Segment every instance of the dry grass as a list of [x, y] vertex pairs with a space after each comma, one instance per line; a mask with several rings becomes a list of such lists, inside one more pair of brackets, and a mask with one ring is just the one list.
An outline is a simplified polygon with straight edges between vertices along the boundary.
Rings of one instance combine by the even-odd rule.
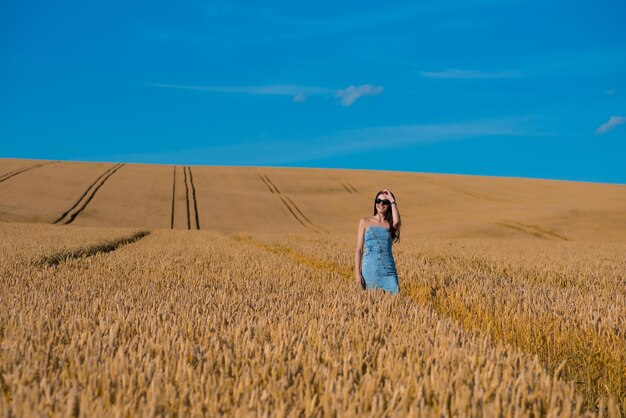
[[[37, 263], [45, 246], [22, 247], [22, 264], [13, 263], [14, 251], [2, 251], [0, 299], [0, 411], [3, 415], [134, 416], [175, 415], [295, 416], [326, 415], [451, 416], [455, 415], [556, 416], [619, 414], [617, 399], [603, 396], [598, 409], [584, 405], [585, 388], [563, 377], [568, 365], [546, 368], [542, 354], [496, 333], [481, 319], [446, 310], [453, 299], [468, 311], [488, 300], [499, 315], [510, 315], [499, 322], [501, 329], [518, 332], [505, 326], [519, 305], [520, 289], [525, 289], [539, 311], [528, 316], [530, 322], [559, 306], [575, 321], [595, 326], [598, 338], [607, 338], [610, 326], [594, 322], [587, 312], [600, 305], [604, 296], [578, 276], [563, 299], [551, 299], [550, 282], [541, 289], [537, 282], [515, 274], [497, 281], [500, 274], [465, 260], [438, 263], [429, 261], [453, 250], [444, 242], [402, 242], [397, 255], [403, 289], [401, 297], [356, 291], [350, 273], [352, 243], [340, 238], [293, 235], [242, 235], [230, 237], [206, 231], [193, 232], [157, 231], [112, 252], [67, 259], [52, 268]], [[82, 228], [67, 227], [22, 231], [18, 225], [1, 225], [3, 236], [14, 242], [26, 236], [35, 242], [52, 244], [55, 234], [78, 237], [74, 251], [128, 234], [125, 230], [88, 240]], [[437, 303], [427, 296], [419, 303], [419, 288], [441, 278], [442, 270], [459, 282], [448, 283], [450, 296]], [[577, 296], [592, 306], [579, 311], [568, 310], [568, 299]], [[473, 261], [487, 249], [486, 244], [472, 241], [468, 257]], [[510, 297], [486, 299], [490, 292], [509, 287]], [[512, 259], [504, 257], [494, 267], [500, 273]], [[473, 295], [462, 295], [464, 276]], [[68, 252], [68, 245], [59, 245], [56, 250]], [[554, 315], [552, 325], [562, 322]], [[603, 268], [610, 270], [611, 260]]]
[[[573, 383], [584, 397], [587, 407], [598, 408], [602, 399], [612, 396], [622, 410], [626, 412], [626, 274], [626, 245], [609, 243], [540, 242], [528, 240], [494, 240], [476, 239], [454, 240], [420, 240], [406, 239], [395, 249], [403, 295], [462, 325], [465, 330], [480, 333], [512, 346], [524, 352], [537, 355], [549, 372], [560, 370], [565, 378]], [[240, 238], [268, 251], [286, 256], [299, 263], [335, 272], [348, 280], [352, 277], [350, 241], [317, 237], [258, 235], [256, 239], [244, 236]]]
[[[0, 159], [0, 221], [52, 222], [70, 209], [75, 216], [70, 226], [0, 223], [0, 416], [270, 415], [275, 416], [344, 415], [424, 416], [479, 415], [525, 416], [620, 415], [626, 412], [626, 186], [535, 180], [367, 171], [222, 167], [175, 167], [138, 165], [113, 165]], [[352, 272], [356, 222], [371, 209], [373, 195], [381, 186], [395, 191], [403, 218], [402, 242], [394, 247], [402, 291], [397, 298], [357, 291]], [[201, 231], [167, 231], [200, 227]]]
[[[244, 232], [325, 234], [353, 236], [358, 220], [372, 210], [374, 194], [382, 187], [388, 187], [396, 194], [404, 222], [403, 237], [456, 238], [463, 237], [528, 238], [547, 241], [626, 242], [626, 186], [526, 179], [349, 170], [271, 168], [263, 167], [201, 167], [125, 164], [104, 182], [78, 216], [72, 221], [72, 225], [148, 229], [170, 229], [173, 221], [173, 229], [194, 229], [196, 210], [201, 228], [230, 234]], [[69, 209], [108, 170], [114, 167], [113, 163], [84, 163], [56, 162], [22, 173], [0, 183], [0, 220], [52, 222]], [[31, 161], [0, 159], [0, 173], [11, 172], [14, 167], [33, 166]], [[190, 173], [193, 177], [193, 186], [184, 176]]]

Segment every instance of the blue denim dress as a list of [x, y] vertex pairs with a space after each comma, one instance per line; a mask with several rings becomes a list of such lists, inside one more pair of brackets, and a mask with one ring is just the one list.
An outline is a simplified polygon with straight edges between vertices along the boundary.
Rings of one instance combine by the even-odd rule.
[[364, 253], [361, 266], [361, 272], [366, 284], [366, 289], [382, 289], [393, 294], [399, 291], [398, 280], [395, 263], [392, 253], [392, 239], [388, 229], [380, 226], [370, 226], [366, 228], [364, 235]]

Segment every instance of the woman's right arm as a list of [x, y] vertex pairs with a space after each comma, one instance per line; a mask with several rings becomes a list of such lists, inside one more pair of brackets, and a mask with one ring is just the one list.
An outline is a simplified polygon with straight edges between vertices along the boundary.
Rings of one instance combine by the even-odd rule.
[[365, 289], [365, 282], [361, 272], [361, 264], [363, 253], [364, 230], [365, 230], [366, 223], [365, 219], [361, 219], [358, 226], [357, 233], [357, 242], [355, 254], [355, 277], [357, 284], [363, 289]]

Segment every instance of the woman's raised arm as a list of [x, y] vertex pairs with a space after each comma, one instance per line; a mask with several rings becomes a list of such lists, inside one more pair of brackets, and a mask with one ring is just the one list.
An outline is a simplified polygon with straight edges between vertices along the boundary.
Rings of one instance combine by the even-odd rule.
[[387, 195], [390, 202], [392, 214], [393, 225], [392, 225], [395, 229], [399, 230], [401, 225], [401, 219], [399, 211], [396, 203], [392, 193], [387, 189], [383, 189], [383, 193]]

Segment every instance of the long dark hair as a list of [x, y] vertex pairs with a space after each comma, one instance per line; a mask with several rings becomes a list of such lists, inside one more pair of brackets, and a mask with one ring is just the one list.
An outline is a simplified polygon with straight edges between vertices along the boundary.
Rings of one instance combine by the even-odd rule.
[[[385, 214], [385, 220], [389, 223], [390, 227], [389, 232], [394, 243], [400, 241], [400, 231], [393, 226], [392, 209], [390, 204]], [[378, 214], [375, 201], [380, 194], [385, 194], [383, 190], [377, 192], [375, 196], [374, 203], [374, 207], [373, 214], [374, 216]], [[395, 197], [392, 192], [389, 192], [394, 199], [395, 202]]]

